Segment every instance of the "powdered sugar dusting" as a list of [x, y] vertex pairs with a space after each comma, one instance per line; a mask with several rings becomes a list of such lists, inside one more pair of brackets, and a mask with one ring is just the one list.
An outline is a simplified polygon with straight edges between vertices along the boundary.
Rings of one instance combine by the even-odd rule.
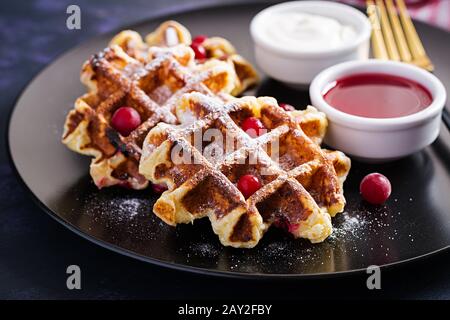
[[331, 240], [339, 238], [352, 236], [353, 237], [359, 237], [363, 228], [367, 225], [367, 222], [361, 214], [352, 215], [347, 212], [343, 212], [340, 216], [340, 223], [335, 223], [335, 227], [334, 227], [332, 235], [330, 237]]
[[93, 195], [86, 199], [86, 208], [85, 213], [98, 217], [103, 216], [108, 217], [108, 220], [120, 222], [131, 221], [135, 219], [139, 215], [148, 215], [149, 199], [134, 197], [130, 195], [110, 198], [104, 198]]
[[216, 256], [220, 254], [220, 249], [216, 248], [213, 244], [205, 242], [206, 243], [199, 243], [191, 244], [189, 247], [190, 251], [195, 255], [198, 256], [205, 258], [211, 258]]
[[138, 211], [142, 203], [142, 200], [136, 199], [127, 199], [125, 200], [120, 202], [118, 206], [118, 210], [119, 212], [127, 215], [130, 217], [132, 217], [139, 213], [138, 212]]

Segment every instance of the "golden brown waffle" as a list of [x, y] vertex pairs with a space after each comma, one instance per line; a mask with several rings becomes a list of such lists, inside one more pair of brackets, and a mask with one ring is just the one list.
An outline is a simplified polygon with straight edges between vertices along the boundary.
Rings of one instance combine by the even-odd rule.
[[181, 24], [173, 20], [169, 20], [162, 23], [152, 32], [145, 36], [145, 41], [148, 46], [154, 46], [171, 47], [180, 44], [190, 45], [192, 41], [190, 31]]
[[[139, 60], [144, 61], [148, 60], [148, 49], [155, 46], [160, 47], [170, 47], [182, 44], [189, 46], [192, 40], [189, 31], [182, 25], [175, 21], [166, 21], [159, 26], [155, 31], [147, 35], [144, 42], [142, 38], [137, 32], [130, 30], [123, 31], [117, 35], [111, 40], [110, 45], [119, 45], [129, 55]], [[251, 64], [236, 52], [232, 44], [226, 39], [219, 37], [209, 37], [202, 44], [206, 51], [206, 60], [198, 60], [197, 63], [204, 63], [213, 59], [217, 59], [229, 63], [233, 68], [237, 76], [235, 79], [234, 87], [231, 93], [233, 95], [238, 95], [258, 82], [258, 77], [257, 73]]]
[[212, 59], [213, 58], [225, 61], [232, 65], [237, 75], [234, 88], [231, 93], [234, 95], [239, 95], [247, 89], [255, 85], [259, 80], [257, 73], [251, 64], [240, 55], [236, 53], [236, 50], [230, 42], [223, 38], [219, 37], [212, 37], [207, 39], [201, 44], [205, 47], [208, 59]]
[[[225, 103], [215, 98], [194, 92], [184, 95], [176, 107], [176, 113], [182, 125], [172, 125], [161, 123], [151, 130], [144, 141], [139, 171], [152, 182], [166, 184], [168, 188], [154, 205], [153, 212], [168, 224], [188, 223], [198, 218], [209, 217], [214, 231], [223, 245], [237, 247], [250, 248], [256, 245], [270, 225], [285, 225], [291, 234], [317, 242], [322, 241], [332, 233], [331, 216], [343, 210], [345, 203], [342, 186], [350, 167], [350, 161], [343, 153], [323, 150], [306, 135], [301, 128], [298, 120], [278, 106], [275, 99], [267, 97], [245, 97]], [[236, 185], [239, 178], [246, 174], [252, 174], [258, 178], [263, 186], [246, 200]], [[241, 129], [241, 122], [250, 116], [258, 117], [269, 131], [254, 139]], [[214, 139], [205, 137], [210, 132], [222, 133]]]
[[[75, 102], [75, 108], [68, 114], [64, 128], [63, 141], [70, 149], [80, 153], [93, 156], [90, 171], [95, 183], [99, 188], [115, 185], [121, 185], [136, 189], [146, 188], [148, 182], [138, 171], [141, 144], [147, 132], [159, 122], [177, 123], [177, 118], [173, 113], [176, 102], [183, 93], [195, 91], [228, 99], [228, 94], [233, 88], [235, 73], [227, 63], [213, 60], [200, 65], [195, 63], [192, 50], [188, 47], [183, 45], [167, 48], [150, 48], [146, 51], [148, 63], [135, 59], [124, 52], [121, 47], [114, 45], [93, 56], [84, 64], [80, 80], [91, 90]], [[131, 107], [139, 113], [142, 120], [141, 125], [127, 136], [122, 136], [110, 126], [112, 114], [121, 106]]]

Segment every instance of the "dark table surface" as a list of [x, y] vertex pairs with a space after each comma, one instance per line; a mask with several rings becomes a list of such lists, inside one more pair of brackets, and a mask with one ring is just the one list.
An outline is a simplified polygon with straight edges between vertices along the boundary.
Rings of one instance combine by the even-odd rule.
[[[366, 274], [335, 279], [274, 281], [254, 281], [208, 277], [160, 268], [109, 251], [89, 242], [70, 232], [39, 209], [31, 200], [17, 180], [8, 161], [4, 138], [0, 142], [0, 298], [15, 299], [115, 299], [138, 298], [281, 298], [401, 298], [424, 299], [450, 299], [450, 252], [441, 253], [420, 261], [382, 271], [382, 289], [373, 291], [366, 289]], [[16, 0], [2, 6], [0, 14], [0, 73], [0, 126], [6, 131], [8, 114], [21, 90], [42, 67], [49, 63], [58, 55], [92, 36], [153, 16], [191, 8], [231, 2], [223, 0], [189, 1], [178, 0], [96, 1], [67, 0], [59, 1], [46, 0], [26, 1]], [[71, 290], [66, 289], [66, 267], [72, 264], [80, 265], [82, 275], [82, 290]], [[69, 4], [78, 4], [81, 9], [81, 30], [67, 30], [65, 22], [67, 18], [66, 9]]]

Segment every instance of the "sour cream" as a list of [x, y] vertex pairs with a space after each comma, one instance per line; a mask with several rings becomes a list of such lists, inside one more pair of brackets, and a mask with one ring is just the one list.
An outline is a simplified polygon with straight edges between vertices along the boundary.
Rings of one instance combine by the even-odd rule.
[[327, 50], [340, 47], [351, 42], [356, 38], [356, 32], [352, 26], [342, 24], [338, 20], [331, 18], [319, 15], [300, 12], [291, 12], [284, 11], [274, 13], [266, 17], [265, 30], [265, 34], [274, 44], [291, 50], [307, 52], [313, 52]]

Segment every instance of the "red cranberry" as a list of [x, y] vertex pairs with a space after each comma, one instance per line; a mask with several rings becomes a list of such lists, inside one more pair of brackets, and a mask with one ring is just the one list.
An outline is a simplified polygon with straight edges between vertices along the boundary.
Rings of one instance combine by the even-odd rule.
[[289, 224], [288, 227], [288, 231], [293, 234], [297, 231], [300, 226], [300, 224], [298, 223], [291, 223], [293, 224]]
[[273, 225], [284, 230], [290, 232], [288, 233], [294, 234], [298, 229], [300, 225], [299, 223], [290, 223], [286, 217], [282, 216], [281, 216], [274, 220]]
[[166, 185], [164, 184], [152, 184], [151, 186], [153, 191], [158, 194], [160, 194], [167, 190], [168, 189]]
[[363, 178], [360, 185], [360, 192], [363, 198], [368, 202], [375, 205], [379, 205], [384, 203], [389, 197], [391, 193], [391, 185], [388, 179], [384, 175], [377, 173], [371, 173]]
[[295, 109], [296, 108], [291, 105], [286, 103], [281, 103], [278, 105], [286, 111], [294, 111]]
[[193, 38], [192, 43], [196, 43], [200, 44], [204, 42], [208, 37], [205, 35], [197, 35], [197, 36]]
[[127, 136], [135, 129], [141, 124], [141, 118], [138, 112], [134, 108], [124, 106], [117, 109], [114, 113], [111, 119], [111, 123], [112, 127], [116, 130], [123, 136]]
[[249, 174], [241, 176], [237, 184], [238, 189], [241, 191], [245, 198], [248, 198], [253, 194], [259, 189], [261, 188], [261, 184], [259, 180], [256, 176]]
[[199, 60], [203, 60], [207, 58], [207, 54], [206, 50], [204, 46], [197, 42], [193, 42], [191, 45], [191, 47], [193, 50], [195, 54], [195, 59]]
[[249, 135], [253, 138], [255, 138], [259, 136], [264, 133], [265, 128], [263, 124], [258, 118], [254, 117], [249, 117], [244, 120], [241, 125], [243, 130]]

